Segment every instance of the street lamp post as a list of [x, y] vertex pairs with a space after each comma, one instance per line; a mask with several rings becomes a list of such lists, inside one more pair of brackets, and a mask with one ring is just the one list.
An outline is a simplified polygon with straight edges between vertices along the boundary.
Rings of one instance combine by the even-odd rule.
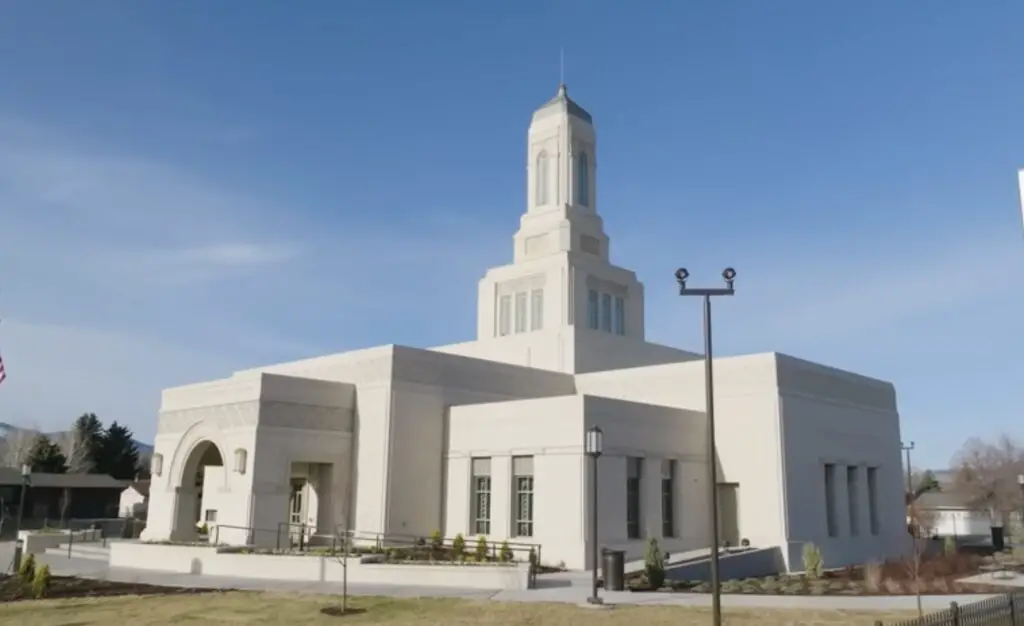
[[20, 568], [23, 550], [23, 543], [20, 537], [20, 532], [25, 504], [26, 493], [30, 485], [31, 475], [31, 467], [27, 464], [22, 464], [21, 469], [22, 484], [20, 490], [18, 511], [15, 522], [15, 546], [14, 557], [12, 562], [13, 572], [16, 575]]
[[719, 543], [716, 450], [713, 389], [713, 365], [711, 306], [711, 297], [716, 296], [734, 296], [734, 282], [737, 272], [729, 266], [721, 273], [726, 286], [721, 288], [689, 288], [686, 283], [690, 273], [684, 268], [678, 269], [675, 274], [679, 287], [679, 296], [697, 296], [703, 298], [703, 329], [705, 349], [705, 388], [707, 423], [707, 439], [706, 443], [708, 492], [707, 497], [711, 537], [710, 568], [713, 626], [721, 626], [721, 598], [719, 568]]
[[1021, 510], [1019, 513], [1020, 517], [1018, 525], [1020, 536], [1019, 541], [1024, 545], [1024, 474], [1017, 474], [1017, 480], [1021, 493], [1022, 501]]
[[594, 426], [586, 431], [584, 446], [584, 452], [590, 458], [591, 474], [591, 495], [590, 502], [592, 565], [592, 595], [586, 600], [590, 604], [599, 605], [604, 602], [598, 594], [598, 563], [599, 559], [598, 538], [598, 470], [597, 461], [603, 451], [603, 433], [599, 427]]

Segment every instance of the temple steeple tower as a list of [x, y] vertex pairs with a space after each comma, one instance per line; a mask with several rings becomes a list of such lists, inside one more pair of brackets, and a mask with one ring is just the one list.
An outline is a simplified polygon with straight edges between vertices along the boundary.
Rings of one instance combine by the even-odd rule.
[[528, 133], [527, 162], [527, 208], [520, 221], [520, 227], [515, 236], [514, 262], [518, 263], [547, 255], [568, 252], [583, 252], [608, 261], [608, 240], [597, 212], [596, 159], [596, 135], [591, 114], [569, 97], [566, 86], [562, 83], [554, 97], [534, 112]]
[[508, 362], [568, 372], [592, 371], [613, 361], [623, 367], [639, 362], [644, 337], [643, 288], [632, 271], [611, 264], [608, 238], [598, 211], [596, 132], [591, 114], [570, 98], [563, 83], [552, 98], [533, 113], [527, 136], [526, 206], [513, 239], [514, 251], [512, 263], [490, 269], [479, 284], [477, 343], [465, 349], [470, 353]]

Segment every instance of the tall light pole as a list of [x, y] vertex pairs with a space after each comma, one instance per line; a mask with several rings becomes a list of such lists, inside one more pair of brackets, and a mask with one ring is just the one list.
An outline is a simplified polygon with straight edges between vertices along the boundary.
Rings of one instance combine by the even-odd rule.
[[30, 485], [31, 475], [31, 467], [27, 464], [22, 464], [21, 469], [22, 484], [19, 496], [19, 504], [18, 511], [15, 523], [15, 549], [13, 561], [13, 572], [16, 576], [20, 568], [23, 550], [23, 544], [20, 536], [20, 532], [25, 504], [26, 493]]
[[707, 496], [711, 537], [710, 568], [713, 626], [720, 626], [722, 622], [721, 613], [721, 598], [719, 568], [719, 545], [717, 472], [713, 388], [713, 364], [711, 306], [711, 297], [716, 296], [734, 296], [734, 282], [737, 272], [729, 266], [721, 273], [726, 285], [721, 288], [689, 288], [686, 283], [690, 273], [684, 268], [678, 269], [675, 274], [679, 287], [679, 296], [697, 296], [703, 298], [703, 329], [705, 349], [705, 388], [707, 423], [707, 439], [706, 443], [708, 491]]
[[1018, 541], [1024, 546], [1024, 474], [1017, 474], [1017, 481], [1021, 492], [1022, 502], [1022, 507], [1019, 513], [1020, 517], [1018, 525], [1019, 531]]
[[915, 595], [919, 617], [924, 615], [920, 591], [920, 559], [918, 542], [919, 534], [919, 521], [921, 516], [917, 514], [918, 508], [914, 496], [910, 453], [916, 447], [913, 441], [905, 444], [901, 443], [901, 447], [905, 454], [907, 493], [905, 498], [907, 509], [911, 513], [909, 526], [912, 548], [915, 583]]
[[598, 468], [597, 461], [603, 451], [603, 433], [599, 427], [594, 426], [586, 431], [584, 445], [584, 453], [590, 458], [591, 478], [590, 518], [591, 524], [592, 573], [592, 595], [586, 600], [590, 604], [599, 605], [604, 602], [598, 594], [598, 568], [599, 554], [598, 543]]

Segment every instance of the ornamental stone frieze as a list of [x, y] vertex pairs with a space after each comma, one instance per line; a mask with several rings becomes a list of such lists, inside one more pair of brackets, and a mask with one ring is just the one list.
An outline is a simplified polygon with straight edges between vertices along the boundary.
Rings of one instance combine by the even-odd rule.
[[244, 402], [201, 407], [161, 412], [157, 427], [157, 435], [183, 433], [198, 422], [204, 422], [220, 430], [248, 427], [254, 427], [258, 424], [259, 408], [259, 402], [255, 401]]

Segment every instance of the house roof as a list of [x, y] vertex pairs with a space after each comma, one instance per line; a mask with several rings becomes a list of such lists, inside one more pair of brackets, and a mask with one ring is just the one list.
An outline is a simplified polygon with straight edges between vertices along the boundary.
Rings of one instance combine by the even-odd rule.
[[138, 480], [131, 483], [127, 486], [133, 489], [141, 495], [147, 497], [149, 496], [150, 488], [150, 480]]
[[966, 494], [953, 490], [947, 490], [945, 491], [939, 491], [927, 492], [923, 494], [918, 498], [917, 502], [920, 507], [924, 509], [962, 509], [967, 510], [973, 508], [968, 505], [969, 498]]
[[[116, 479], [108, 475], [98, 474], [70, 473], [62, 474], [33, 472], [30, 476], [30, 486], [42, 488], [98, 488], [121, 489], [130, 484], [130, 481]], [[14, 468], [0, 468], [0, 486], [14, 486], [21, 485], [23, 481], [20, 471]]]

